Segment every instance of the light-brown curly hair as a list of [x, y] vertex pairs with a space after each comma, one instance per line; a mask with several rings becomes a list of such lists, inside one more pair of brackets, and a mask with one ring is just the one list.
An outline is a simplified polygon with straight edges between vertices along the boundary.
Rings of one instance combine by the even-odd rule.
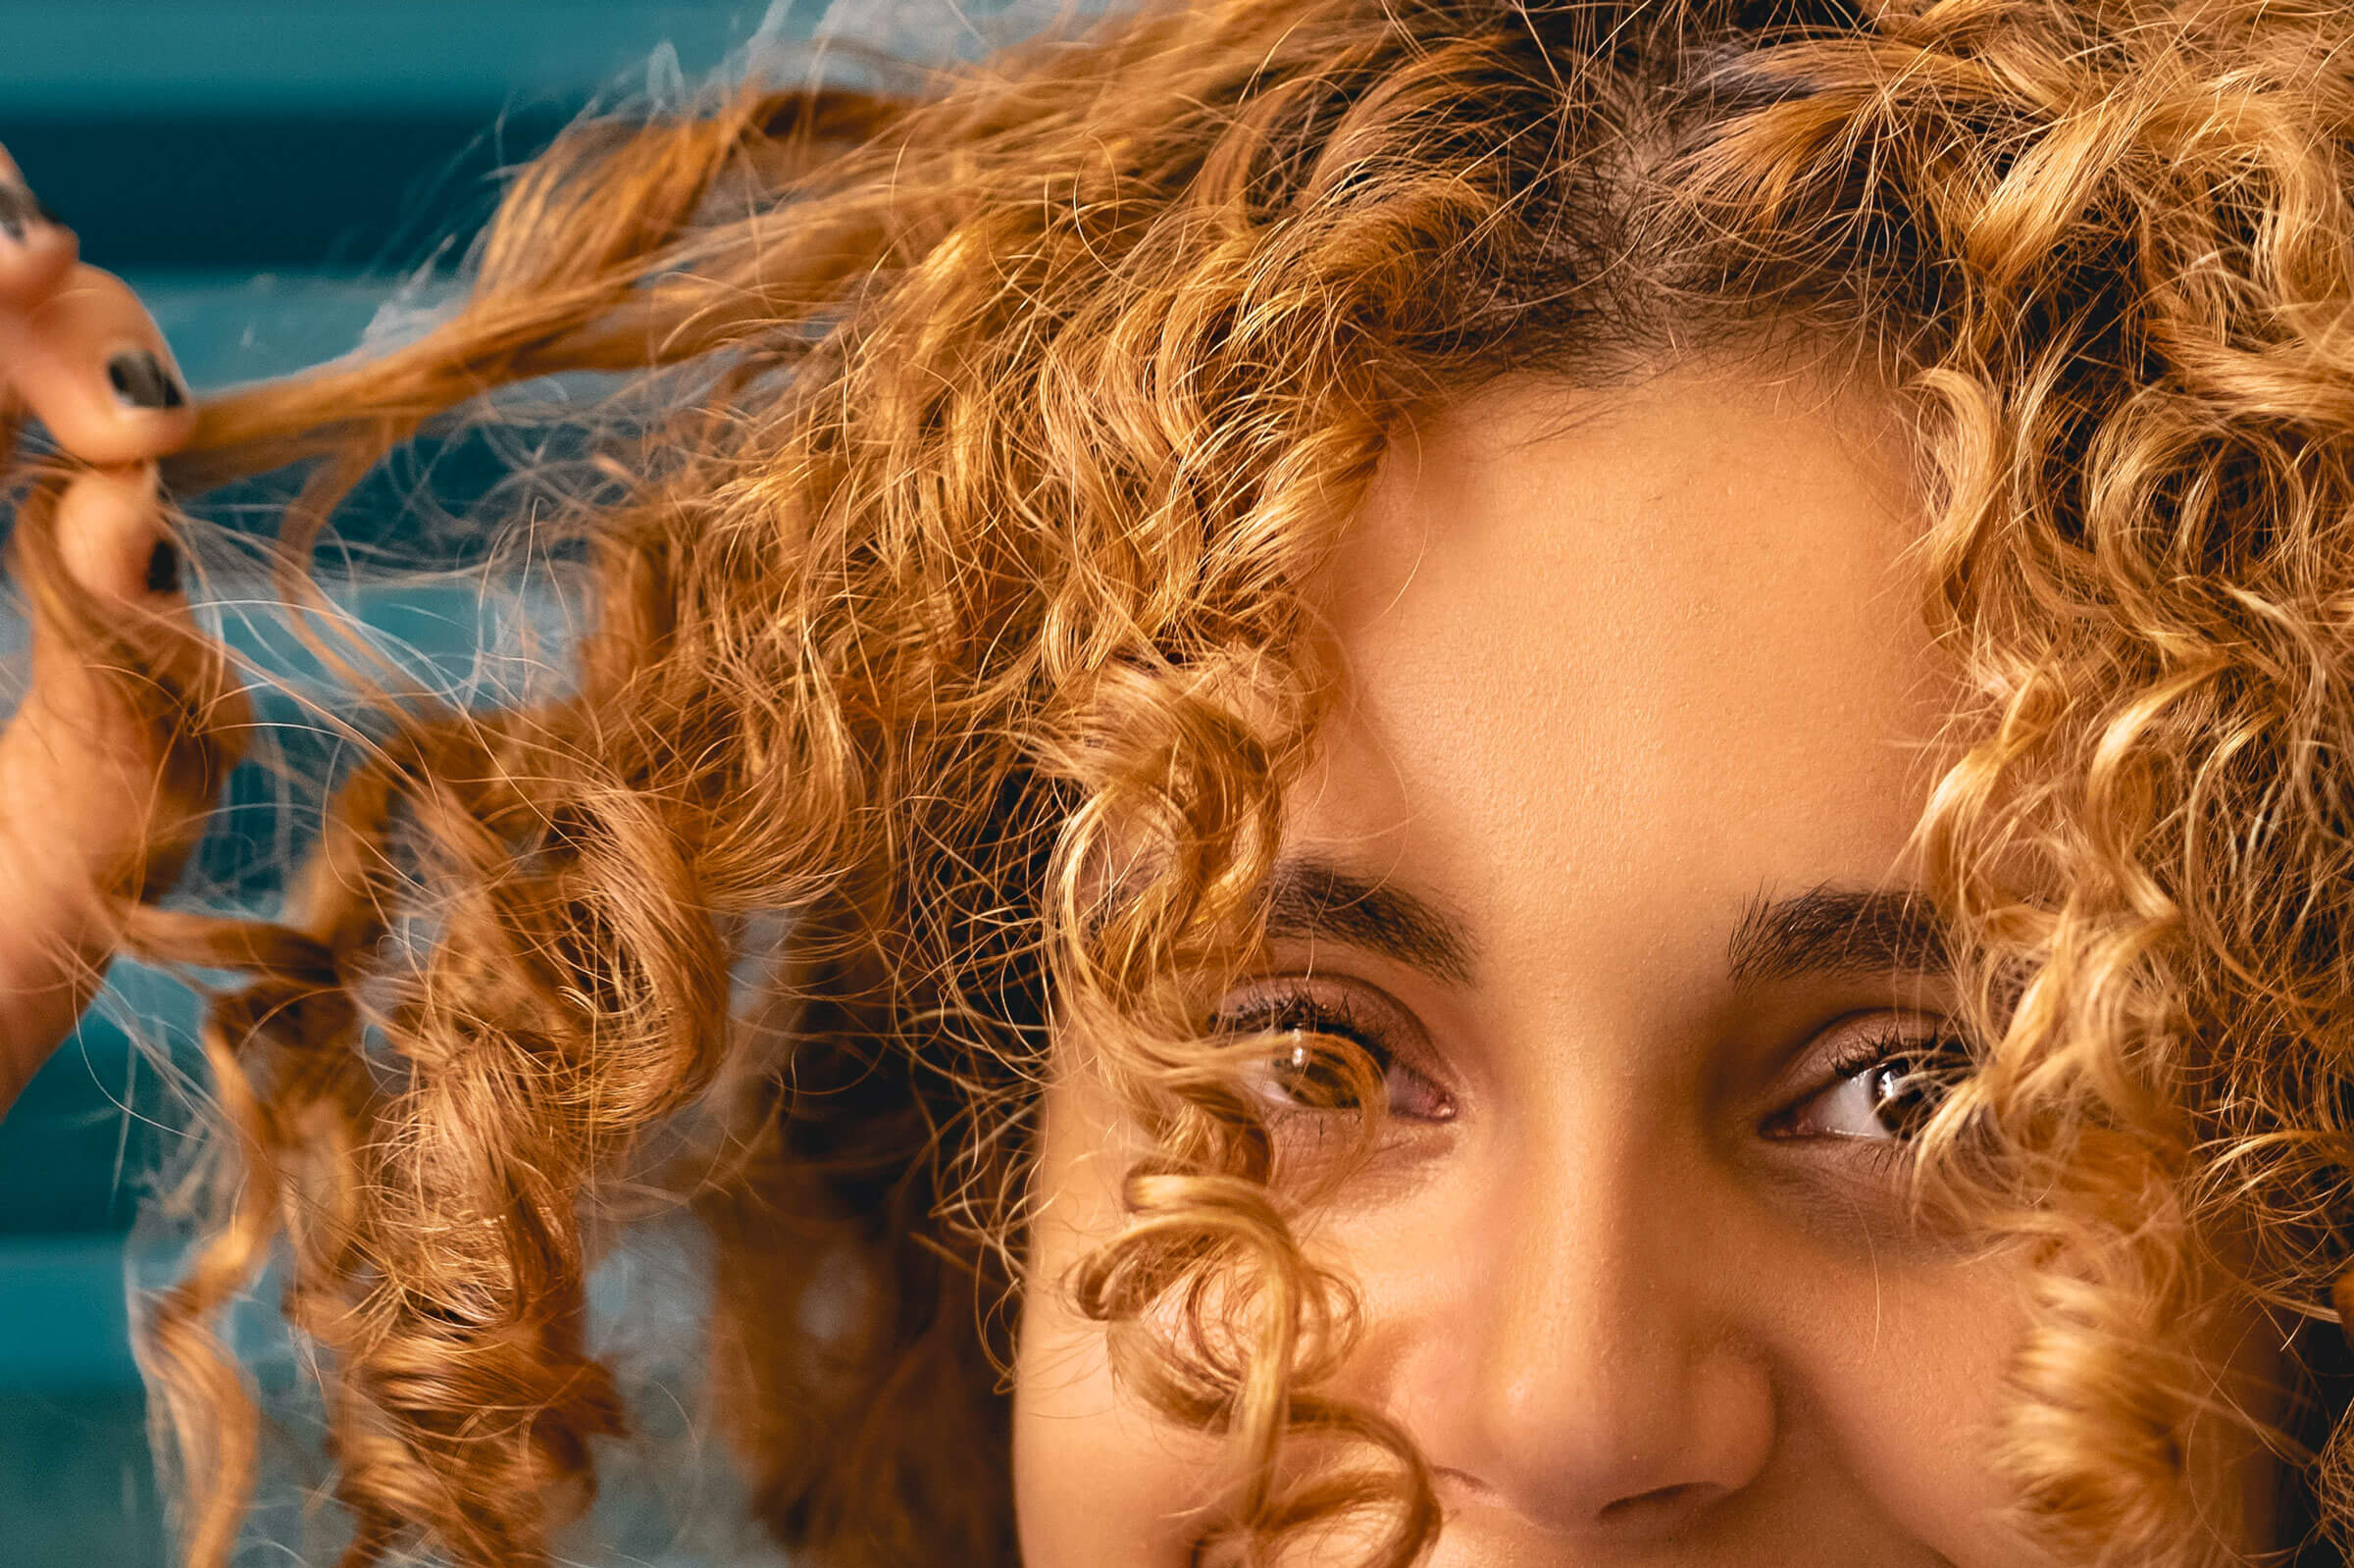
[[[488, 710], [433, 700], [349, 658], [380, 718], [278, 922], [135, 911], [134, 951], [245, 977], [209, 1003], [223, 1216], [151, 1320], [149, 1370], [179, 1445], [190, 1563], [226, 1564], [250, 1498], [257, 1425], [217, 1317], [281, 1253], [290, 1319], [319, 1352], [352, 1568], [419, 1547], [472, 1568], [537, 1566], [626, 1409], [585, 1328], [585, 1280], [624, 1197], [652, 1186], [690, 1197], [720, 1242], [712, 1377], [763, 1520], [812, 1565], [1011, 1561], [1003, 1362], [1019, 1293], [1025, 1166], [1049, 1039], [1084, 1039], [1156, 1149], [1129, 1178], [1130, 1227], [1068, 1282], [1146, 1398], [1232, 1444], [1231, 1530], [1250, 1541], [1361, 1509], [1396, 1568], [1437, 1536], [1424, 1463], [1391, 1422], [1318, 1391], [1347, 1345], [1348, 1288], [1304, 1261], [1233, 1041], [1203, 1037], [1208, 997], [1254, 950], [1281, 806], [1335, 689], [1304, 597], [1402, 417], [1512, 372], [1602, 385], [1694, 354], [1776, 354], [1884, 380], [1919, 435], [1928, 613], [1969, 677], [1951, 768], [1920, 829], [1980, 1051], [1923, 1139], [1921, 1197], [2030, 1249], [2039, 1289], [1994, 1457], [2029, 1529], [2083, 1562], [2212, 1562], [2179, 1440], [2211, 1385], [2187, 1347], [2216, 1278], [2299, 1330], [2293, 1430], [2272, 1435], [2318, 1550], [2354, 1542], [2354, 1440], [2328, 1300], [2354, 1238], [2354, 15], [2331, 0], [1215, 0], [1151, 6], [889, 88], [748, 88], [712, 113], [586, 123], [519, 173], [478, 253], [463, 308], [416, 343], [215, 401], [178, 477], [189, 485], [296, 465], [282, 594], [338, 502], [387, 453], [510, 384], [564, 372], [623, 372], [637, 412], [604, 438], [601, 490], [532, 526], [576, 541], [594, 615], [559, 691]], [[149, 632], [78, 600], [58, 566], [37, 476], [19, 546], [36, 605], [111, 667], [152, 665]], [[150, 695], [189, 769], [222, 765], [203, 721], [227, 663]], [[855, 1333], [817, 1343], [806, 1304], [850, 1279], [866, 1310]]]

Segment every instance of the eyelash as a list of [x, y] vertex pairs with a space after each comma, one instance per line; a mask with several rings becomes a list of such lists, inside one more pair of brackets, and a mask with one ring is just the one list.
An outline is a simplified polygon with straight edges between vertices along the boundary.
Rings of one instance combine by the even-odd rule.
[[1846, 1046], [1827, 1065], [1829, 1079], [1845, 1078], [1894, 1058], [1917, 1058], [1933, 1061], [1966, 1054], [1966, 1045], [1959, 1036], [1947, 1030], [1933, 1029], [1925, 1033], [1909, 1033], [1897, 1026], [1884, 1026]]
[[1302, 1031], [1350, 1039], [1387, 1065], [1390, 1053], [1377, 1033], [1363, 1024], [1353, 1006], [1345, 999], [1326, 1000], [1303, 991], [1292, 990], [1265, 997], [1247, 1007], [1220, 1014], [1215, 1023], [1220, 1033], [1233, 1035]]

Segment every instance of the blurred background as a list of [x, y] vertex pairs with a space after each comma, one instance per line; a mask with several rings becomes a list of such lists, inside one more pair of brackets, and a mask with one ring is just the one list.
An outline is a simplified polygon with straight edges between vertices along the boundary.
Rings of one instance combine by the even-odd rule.
[[[760, 28], [769, 7], [742, 0], [0, 0], [0, 136], [41, 196], [79, 233], [87, 259], [126, 275], [146, 298], [199, 391], [297, 369], [351, 349], [402, 278], [435, 258], [452, 263], [490, 207], [496, 170], [527, 157], [593, 98], [710, 72]], [[110, 996], [0, 1125], [0, 1561], [28, 1568], [146, 1568], [166, 1560], [125, 1308], [126, 1237], [150, 1174], [177, 1137], [170, 1097], [127, 1040], [125, 1019], [168, 1042], [187, 1032], [188, 998], [161, 978], [118, 967]], [[413, 647], [474, 644], [463, 614], [426, 600], [378, 607]], [[806, 36], [824, 16], [823, 0], [797, 0], [767, 20], [786, 36]], [[2, 650], [22, 647], [21, 628], [0, 627]], [[266, 859], [267, 821], [249, 829]]]

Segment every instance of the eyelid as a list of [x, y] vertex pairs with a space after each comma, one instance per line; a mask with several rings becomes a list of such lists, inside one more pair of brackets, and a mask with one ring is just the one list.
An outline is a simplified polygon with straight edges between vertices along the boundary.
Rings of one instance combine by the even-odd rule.
[[1294, 997], [1312, 1002], [1318, 1007], [1362, 1020], [1368, 1028], [1381, 1027], [1391, 1033], [1419, 1037], [1423, 1032], [1411, 1012], [1375, 986], [1336, 974], [1319, 972], [1259, 975], [1240, 984], [1220, 1001], [1215, 1017], [1223, 1019], [1272, 1011]]

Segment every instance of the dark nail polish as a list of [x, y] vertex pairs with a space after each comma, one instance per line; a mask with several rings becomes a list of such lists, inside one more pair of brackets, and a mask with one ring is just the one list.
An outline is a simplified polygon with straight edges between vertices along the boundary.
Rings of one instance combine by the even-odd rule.
[[148, 592], [155, 594], [177, 593], [181, 585], [180, 555], [176, 545], [169, 539], [157, 541], [151, 553], [145, 576], [145, 585]]
[[0, 233], [21, 246], [27, 241], [31, 227], [37, 223], [53, 221], [28, 188], [13, 180], [0, 179]]
[[151, 410], [167, 410], [181, 407], [186, 399], [178, 379], [154, 354], [142, 350], [116, 355], [108, 364], [110, 380], [119, 398], [129, 407]]

